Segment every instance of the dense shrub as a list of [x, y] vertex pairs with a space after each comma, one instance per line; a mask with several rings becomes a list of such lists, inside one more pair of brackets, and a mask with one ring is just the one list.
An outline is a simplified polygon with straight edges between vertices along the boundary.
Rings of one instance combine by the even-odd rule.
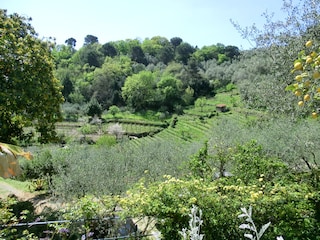
[[316, 193], [305, 184], [294, 183], [294, 182], [284, 184], [280, 183], [273, 185], [263, 182], [251, 185], [246, 185], [240, 180], [234, 185], [223, 179], [212, 182], [207, 182], [200, 180], [181, 180], [168, 176], [164, 182], [155, 183], [147, 186], [142, 182], [134, 189], [128, 192], [128, 197], [122, 200], [122, 207], [128, 211], [128, 214], [135, 216], [144, 216], [155, 217], [157, 220], [157, 228], [162, 234], [165, 239], [179, 239], [178, 230], [187, 227], [188, 217], [189, 210], [193, 204], [197, 205], [203, 212], [203, 220], [202, 233], [204, 233], [207, 239], [240, 239], [242, 233], [238, 226], [242, 223], [237, 218], [240, 208], [249, 205], [253, 206], [255, 210], [255, 223], [260, 226], [267, 222], [271, 221], [272, 225], [266, 235], [266, 239], [275, 239], [276, 236], [282, 235], [286, 239], [315, 239], [314, 236], [319, 236], [319, 218], [317, 220], [315, 199], [319, 198]]
[[20, 165], [22, 169], [22, 175], [19, 177], [26, 180], [39, 179], [45, 179], [51, 181], [52, 176], [59, 174], [62, 170], [66, 168], [68, 163], [67, 162], [66, 153], [67, 149], [60, 148], [58, 149], [41, 148], [42, 150], [38, 153], [34, 153], [34, 157], [31, 161], [27, 160], [21, 160]]
[[117, 142], [115, 136], [105, 135], [103, 136], [102, 136], [96, 141], [96, 145], [99, 146], [110, 147], [116, 144]]
[[[186, 227], [188, 223], [188, 213], [192, 205], [197, 205], [203, 212], [203, 221], [202, 231], [207, 239], [240, 239], [243, 234], [242, 230], [237, 227], [242, 223], [237, 217], [240, 212], [241, 207], [252, 206], [255, 210], [255, 222], [259, 227], [270, 221], [271, 225], [265, 235], [265, 239], [273, 239], [281, 235], [286, 239], [313, 239], [320, 234], [319, 227], [320, 227], [318, 206], [319, 195], [318, 191], [306, 182], [296, 177], [289, 178], [287, 174], [282, 174], [287, 170], [285, 165], [280, 160], [261, 156], [260, 147], [253, 143], [237, 147], [235, 163], [239, 163], [243, 160], [243, 165], [238, 167], [239, 172], [235, 172], [233, 177], [219, 179], [212, 181], [200, 178], [193, 178], [185, 180], [166, 175], [164, 181], [146, 184], [143, 180], [127, 193], [127, 197], [122, 199], [120, 206], [133, 216], [149, 216], [157, 219], [157, 227], [165, 239], [180, 239], [178, 231]], [[257, 154], [260, 154], [261, 161], [258, 161]]]

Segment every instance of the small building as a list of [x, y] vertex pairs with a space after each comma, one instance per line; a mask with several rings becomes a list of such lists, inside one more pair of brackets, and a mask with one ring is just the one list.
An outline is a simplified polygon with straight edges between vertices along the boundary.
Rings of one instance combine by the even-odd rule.
[[216, 106], [216, 110], [222, 112], [227, 112], [228, 110], [226, 104], [217, 104]]

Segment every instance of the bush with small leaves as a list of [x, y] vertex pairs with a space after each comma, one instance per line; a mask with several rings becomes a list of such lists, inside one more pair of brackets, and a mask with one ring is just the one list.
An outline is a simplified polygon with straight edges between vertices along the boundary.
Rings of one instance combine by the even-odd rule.
[[[163, 174], [168, 174], [180, 176], [186, 173], [183, 167], [186, 158], [199, 147], [197, 143], [189, 143], [182, 146], [176, 142], [158, 140], [160, 141], [154, 141], [142, 143], [138, 147], [130, 142], [122, 141], [111, 147], [106, 147], [103, 145], [98, 145], [94, 147], [87, 145], [76, 145], [72, 146], [67, 149], [60, 148], [61, 155], [52, 150], [48, 150], [52, 155], [52, 159], [63, 157], [68, 164], [64, 168], [59, 167], [59, 174], [54, 175], [50, 190], [57, 196], [68, 199], [89, 194], [93, 194], [99, 196], [106, 194], [118, 194], [124, 192], [137, 182], [142, 176], [152, 182], [161, 179]], [[144, 174], [147, 169], [148, 174]]]
[[108, 113], [110, 113], [113, 117], [117, 116], [115, 115], [120, 112], [120, 111], [119, 107], [118, 107], [114, 105], [113, 105], [109, 107]]
[[[32, 161], [22, 160], [20, 162], [22, 170], [22, 174], [20, 177], [20, 179], [24, 180], [41, 179], [41, 181], [46, 180], [50, 182], [53, 176], [60, 173], [62, 169], [66, 168], [68, 164], [66, 159], [67, 149], [59, 149], [51, 150], [44, 148], [42, 148], [41, 152], [34, 154], [34, 158]], [[48, 183], [44, 183], [45, 186]]]

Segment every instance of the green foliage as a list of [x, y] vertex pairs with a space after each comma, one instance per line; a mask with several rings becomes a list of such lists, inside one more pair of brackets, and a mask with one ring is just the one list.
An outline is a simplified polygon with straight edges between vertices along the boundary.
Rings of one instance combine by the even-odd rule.
[[63, 101], [60, 82], [53, 75], [54, 64], [51, 52], [53, 46], [51, 42], [40, 41], [30, 23], [30, 20], [17, 14], [7, 15], [6, 10], [0, 10], [1, 35], [0, 37], [1, 55], [3, 59], [0, 68], [1, 77], [0, 84], [1, 91], [0, 96], [1, 107], [0, 108], [0, 141], [7, 142], [13, 142], [13, 137], [19, 137], [23, 135], [23, 127], [34, 125], [41, 134], [40, 142], [48, 142], [55, 139], [54, 124], [61, 119], [60, 105]]
[[[89, 195], [78, 199], [77, 201], [66, 204], [57, 211], [50, 210], [41, 212], [41, 215], [37, 215], [31, 201], [19, 201], [13, 197], [9, 197], [5, 199], [0, 199], [0, 213], [1, 219], [0, 223], [2, 227], [0, 230], [0, 238], [9, 240], [36, 239], [86, 239], [112, 237], [119, 236], [120, 230], [127, 223], [125, 219], [120, 219], [115, 216], [115, 209], [118, 199], [117, 197], [104, 197], [99, 199], [93, 196]], [[56, 218], [63, 219], [61, 222]], [[127, 229], [132, 231], [133, 229]]]
[[[265, 29], [260, 31], [254, 27], [242, 32], [248, 37], [252, 37], [257, 45], [256, 49], [244, 52], [238, 62], [234, 58], [240, 54], [237, 48], [220, 44], [198, 49], [176, 37], [169, 42], [166, 38], [157, 36], [143, 41], [129, 40], [100, 45], [95, 38], [76, 52], [71, 46], [57, 48], [52, 52], [58, 69], [56, 75], [64, 86], [63, 94], [69, 102], [84, 104], [95, 96], [105, 110], [114, 105], [121, 106], [126, 105], [137, 110], [143, 110], [142, 119], [154, 119], [157, 111], [164, 113], [179, 110], [195, 117], [189, 122], [185, 116], [172, 117], [172, 126], [155, 137], [116, 144], [114, 136], [102, 136], [97, 141], [97, 147], [79, 146], [53, 151], [45, 151], [37, 156], [34, 162], [22, 163], [26, 176], [36, 177], [35, 184], [42, 187], [42, 178], [50, 180], [50, 190], [57, 196], [64, 198], [76, 198], [91, 194], [123, 194], [143, 176], [143, 180], [126, 193], [120, 205], [129, 216], [151, 216], [157, 219], [157, 227], [166, 239], [181, 239], [178, 230], [188, 226], [189, 210], [195, 203], [203, 211], [201, 227], [207, 239], [240, 239], [244, 233], [239, 227], [239, 210], [246, 206], [253, 206], [256, 212], [254, 223], [258, 226], [272, 222], [265, 234], [269, 240], [281, 235], [288, 239], [315, 239], [319, 234], [319, 155], [319, 126], [315, 121], [301, 120], [292, 121], [297, 113], [306, 112], [295, 107], [296, 98], [285, 91], [285, 87], [293, 82], [293, 76], [288, 72], [306, 40], [320, 38], [314, 21], [318, 19], [318, 4], [311, 0], [307, 0], [305, 4], [295, 9], [289, 1], [284, 1], [284, 8], [291, 16], [283, 22], [272, 22], [267, 13]], [[214, 106], [218, 103], [236, 106], [238, 96], [223, 98], [207, 99], [207, 104], [194, 103], [202, 110], [183, 109], [184, 105], [193, 104], [195, 98], [203, 99], [220, 91], [232, 91], [236, 85], [242, 99], [249, 109], [234, 108], [231, 115], [220, 114], [211, 120]], [[19, 116], [26, 111], [25, 107], [16, 112], [2, 111], [0, 141], [2, 136], [22, 136], [21, 131], [31, 123], [31, 116]], [[101, 209], [95, 198], [86, 196], [80, 199], [66, 215], [87, 218], [96, 216]], [[36, 129], [42, 132], [40, 139], [44, 142], [54, 137], [54, 129], [49, 120], [41, 121]], [[207, 125], [213, 126], [210, 140], [195, 154], [189, 141], [205, 138], [203, 132], [208, 131]], [[311, 52], [300, 52], [298, 61], [305, 62], [310, 54], [313, 66], [303, 66], [311, 73], [318, 68], [317, 57]], [[25, 42], [20, 43], [9, 34], [3, 34], [5, 43], [10, 42], [26, 56], [30, 52]], [[19, 54], [8, 52], [5, 45], [3, 49], [9, 66], [21, 60]], [[309, 89], [305, 86], [310, 76], [303, 75], [303, 82], [291, 86], [291, 90], [303, 90], [304, 95]], [[5, 67], [3, 76], [18, 79], [24, 74]], [[97, 133], [98, 127], [87, 124], [80, 131], [84, 134]], [[266, 110], [273, 115], [277, 113], [285, 114], [283, 119], [279, 118], [268, 119], [266, 112], [257, 112], [252, 109]], [[157, 140], [166, 134], [166, 139], [182, 139], [185, 145], [173, 141]], [[249, 220], [243, 228], [252, 230], [251, 214], [246, 213]], [[4, 219], [14, 217], [4, 209]], [[91, 226], [85, 225], [82, 230], [88, 234]], [[36, 78], [29, 74], [23, 81]], [[117, 117], [124, 118], [126, 113], [120, 112]], [[64, 112], [72, 116], [75, 110]], [[225, 178], [225, 173], [232, 173], [231, 177]], [[312, 92], [316, 96], [317, 89], [313, 87]], [[38, 69], [42, 69], [42, 65], [35, 63]], [[12, 92], [12, 96], [19, 96], [18, 92]], [[12, 89], [5, 85], [2, 89]], [[167, 174], [163, 182], [163, 174]]]
[[185, 78], [181, 79], [185, 87], [186, 87], [190, 86], [194, 91], [194, 97], [197, 98], [203, 96], [213, 96], [214, 94], [214, 89], [212, 85], [211, 86], [210, 81], [203, 76], [200, 71], [200, 62], [193, 58], [190, 58], [186, 67], [186, 74]]
[[208, 144], [206, 141], [203, 148], [202, 148], [190, 159], [189, 164], [189, 168], [193, 177], [203, 179], [211, 179], [212, 177], [212, 170], [209, 164], [210, 160], [209, 162], [210, 157], [208, 153]]
[[135, 46], [131, 48], [130, 56], [131, 56], [132, 61], [146, 65], [147, 65], [147, 61], [144, 53], [141, 47], [142, 46]]
[[[67, 149], [61, 149], [56, 152], [53, 157], [58, 159], [62, 157], [67, 160], [68, 165], [64, 168], [60, 168], [59, 174], [54, 175], [51, 187], [51, 191], [57, 196], [64, 198], [72, 198], [88, 194], [92, 194], [99, 196], [106, 194], [118, 194], [127, 190], [143, 176], [151, 181], [160, 180], [163, 174], [182, 175], [186, 172], [182, 168], [186, 158], [194, 151], [195, 146], [192, 144], [182, 146], [179, 144], [169, 140], [159, 140], [141, 143], [138, 146], [125, 141], [121, 142], [110, 148], [103, 146], [91, 147], [87, 145], [73, 146]], [[143, 173], [147, 170], [148, 173]]]
[[236, 46], [225, 46], [222, 44], [216, 44], [218, 45], [204, 46], [200, 49], [194, 52], [193, 55], [198, 61], [206, 61], [214, 59], [220, 64], [222, 63], [233, 59], [240, 55], [239, 50]]
[[162, 99], [161, 100], [160, 104], [163, 109], [164, 105], [171, 113], [173, 110], [175, 105], [176, 105], [182, 102], [181, 96], [183, 91], [182, 84], [181, 80], [178, 79], [171, 75], [169, 75], [165, 74], [161, 76], [160, 80], [157, 84], [157, 89], [160, 93]]
[[203, 107], [206, 105], [207, 101], [208, 100], [204, 97], [200, 97], [202, 98], [198, 98], [195, 102], [195, 107], [201, 108], [200, 109], [201, 113], [203, 111]]
[[9, 197], [5, 199], [0, 199], [0, 220], [1, 218], [0, 225], [8, 225], [5, 227], [1, 227], [0, 232], [0, 238], [3, 239], [13, 240], [34, 239], [38, 239], [37, 236], [41, 236], [43, 231], [46, 230], [42, 227], [36, 227], [30, 228], [27, 226], [14, 227], [12, 225], [20, 223], [26, 223], [31, 222], [36, 218], [35, 209], [30, 201], [20, 201], [15, 197]]
[[[200, 60], [193, 56], [199, 49], [192, 47], [189, 43], [183, 42], [179, 37], [173, 38], [173, 43], [162, 36], [156, 36], [141, 42], [136, 39], [130, 39], [107, 43], [102, 45], [97, 42], [94, 36], [93, 41], [76, 50], [70, 45], [57, 46], [54, 52], [57, 67], [56, 76], [60, 79], [64, 86], [63, 93], [67, 101], [74, 103], [84, 104], [94, 97], [98, 100], [104, 110], [113, 105], [121, 106], [125, 105], [136, 110], [147, 109], [175, 112], [179, 114], [183, 112], [183, 107], [193, 103], [193, 97], [197, 97], [212, 94], [213, 87], [210, 83], [211, 79], [204, 78], [201, 73]], [[128, 85], [124, 86], [133, 72], [136, 76], [133, 78], [140, 78], [139, 74], [145, 71], [158, 72], [154, 78], [150, 86], [141, 80], [141, 85], [145, 84], [146, 88], [136, 90], [144, 93], [133, 95], [134, 89]], [[226, 48], [222, 44], [218, 44], [217, 47], [222, 54]], [[233, 54], [232, 47], [228, 51], [228, 57]], [[136, 106], [136, 104], [141, 102], [142, 106]], [[227, 51], [221, 55], [227, 55]]]
[[98, 43], [98, 37], [91, 35], [86, 35], [85, 39], [84, 40], [84, 46], [89, 45], [96, 43]]
[[97, 133], [98, 129], [98, 127], [94, 125], [88, 124], [83, 125], [80, 129], [80, 132], [84, 135], [90, 134]]
[[65, 158], [66, 151], [69, 151], [63, 148], [63, 152], [61, 149], [51, 150], [47, 149], [43, 149], [38, 153], [34, 153], [34, 158], [30, 161], [24, 160], [20, 160], [20, 164], [22, 169], [22, 175], [19, 177], [23, 180], [43, 179], [50, 182], [53, 176], [60, 173], [62, 169], [64, 169], [68, 164]]
[[71, 122], [77, 122], [79, 118], [79, 117], [84, 115], [84, 107], [79, 105], [80, 104], [72, 104], [67, 102], [62, 105], [62, 110], [64, 121]]
[[[276, 177], [282, 176], [281, 177], [285, 176], [288, 172], [287, 165], [283, 162], [278, 159], [271, 157], [265, 156], [262, 147], [258, 145], [254, 140], [243, 145], [239, 145], [234, 149], [233, 149], [224, 157], [227, 159], [231, 159], [232, 165], [232, 172], [240, 179], [246, 184], [249, 184], [256, 181], [256, 179], [261, 179], [261, 175], [264, 180], [270, 181], [274, 181]], [[250, 168], [247, 167], [250, 166]]]
[[[202, 231], [208, 239], [239, 239], [242, 233], [236, 226], [240, 224], [237, 220], [238, 210], [244, 205], [253, 205], [258, 215], [255, 219], [255, 223], [262, 226], [266, 222], [271, 222], [270, 229], [265, 235], [267, 239], [273, 239], [277, 236], [281, 235], [288, 239], [311, 238], [318, 234], [318, 224], [317, 202], [319, 197], [316, 190], [311, 182], [306, 181], [299, 177], [291, 177], [287, 166], [280, 160], [274, 157], [266, 155], [262, 148], [253, 141], [243, 145], [228, 149], [220, 156], [221, 149], [214, 155], [208, 156], [208, 151], [205, 146], [192, 160], [190, 170], [194, 177], [189, 180], [178, 179], [170, 176], [165, 176], [165, 181], [149, 184], [141, 182], [134, 188], [127, 192], [128, 196], [122, 200], [123, 208], [134, 216], [141, 215], [158, 218], [157, 227], [165, 239], [179, 239], [177, 229], [183, 229], [187, 224], [186, 218], [188, 209], [195, 203], [203, 212], [203, 224]], [[228, 178], [220, 178], [212, 182], [208, 169], [212, 169], [217, 162], [223, 160], [233, 167], [233, 176]], [[194, 170], [201, 170], [200, 173], [208, 172], [209, 177], [205, 177]], [[307, 178], [312, 179], [314, 174], [310, 171]], [[309, 220], [304, 221], [306, 213]]]
[[104, 55], [104, 56], [115, 57], [118, 53], [117, 54], [117, 49], [115, 48], [114, 43], [110, 42], [108, 42], [102, 45], [102, 49], [101, 50]]
[[173, 46], [175, 48], [180, 45], [183, 41], [180, 37], [174, 37], [170, 39], [170, 42]]
[[190, 45], [190, 44], [186, 42], [181, 42], [176, 48], [176, 55], [175, 57], [177, 61], [183, 63], [185, 65], [187, 64], [189, 59], [191, 56], [195, 51], [194, 47]]
[[121, 90], [127, 77], [132, 75], [132, 64], [130, 58], [126, 56], [113, 57], [115, 58], [106, 57], [103, 64], [101, 68], [96, 68], [94, 72], [94, 78], [92, 84], [92, 91], [96, 97], [98, 101], [102, 104], [104, 110], [113, 105], [121, 105], [124, 103], [121, 94]]
[[193, 103], [194, 99], [194, 91], [189, 85], [185, 90], [185, 91], [182, 97], [183, 100], [186, 105], [191, 105]]
[[162, 62], [167, 65], [174, 57], [174, 49], [172, 45], [166, 38], [159, 36], [155, 36], [150, 39], [146, 39], [142, 42], [141, 46], [144, 52], [148, 57], [149, 55], [149, 59], [154, 59], [151, 61], [155, 64]]
[[117, 113], [118, 114], [120, 111], [120, 110], [117, 106], [113, 105], [109, 107], [108, 113], [112, 114], [113, 117], [115, 117]]
[[73, 60], [76, 64], [80, 64], [83, 68], [87, 63], [89, 67], [93, 67], [93, 68], [97, 67], [101, 67], [101, 66], [103, 63], [104, 58], [103, 55], [100, 50], [101, 46], [100, 44], [96, 43], [91, 43], [93, 44], [88, 44], [79, 49], [73, 56]]
[[73, 47], [74, 46], [66, 45], [56, 45], [54, 49], [52, 50], [52, 54], [54, 58], [57, 67], [58, 66], [63, 66], [68, 65], [70, 58], [71, 58], [75, 51]]
[[124, 86], [122, 89], [122, 95], [125, 100], [127, 104], [136, 110], [141, 110], [146, 109], [152, 105], [154, 101], [156, 82], [156, 74], [148, 71], [142, 71], [137, 74], [128, 77], [125, 82]]
[[[226, 179], [222, 179], [210, 182], [197, 179], [187, 180], [176, 179], [175, 177], [166, 176], [164, 181], [146, 185], [142, 182], [138, 184], [135, 188], [127, 192], [127, 198], [122, 199], [120, 203], [123, 209], [133, 216], [145, 216], [154, 217], [158, 219], [156, 227], [162, 233], [163, 239], [181, 239], [177, 231], [186, 227], [188, 222], [187, 218], [189, 210], [193, 204], [197, 205], [203, 212], [203, 218], [202, 232], [206, 237], [206, 239], [239, 239], [244, 233], [237, 227], [241, 224], [237, 218], [240, 208], [244, 205], [252, 205], [256, 210], [255, 224], [262, 225], [267, 222], [271, 221], [270, 230], [264, 234], [267, 239], [274, 239], [281, 234], [286, 239], [313, 239], [313, 237], [319, 235], [319, 225], [316, 212], [316, 206], [317, 192], [308, 185], [294, 182], [279, 182], [272, 184], [267, 181], [260, 182], [257, 180], [255, 184], [245, 185], [241, 180], [229, 181]], [[304, 217], [308, 215], [308, 220]]]
[[102, 112], [102, 108], [100, 104], [99, 103], [96, 98], [92, 98], [89, 103], [88, 105], [87, 114], [88, 116], [95, 117], [93, 116], [101, 117]]
[[104, 135], [105, 136], [101, 136], [96, 142], [96, 145], [99, 146], [105, 146], [109, 147], [114, 146], [117, 142], [115, 137], [114, 136]]
[[[59, 227], [62, 228], [68, 229], [69, 234], [71, 233], [79, 239], [88, 239], [82, 236], [91, 236], [95, 238], [109, 237], [113, 237], [118, 235], [118, 230], [123, 222], [121, 219], [117, 220], [114, 218], [117, 197], [109, 197], [97, 198], [91, 195], [86, 195], [71, 203], [66, 205], [61, 212], [62, 212], [62, 218], [71, 221]], [[81, 219], [83, 224], [74, 224], [74, 220], [80, 220]]]
[[287, 117], [268, 120], [269, 117], [265, 115], [261, 115], [254, 112], [248, 112], [246, 117], [244, 116], [235, 119], [234, 116], [230, 116], [230, 118], [226, 118], [213, 127], [209, 146], [217, 145], [221, 148], [228, 149], [240, 144], [242, 145], [254, 139], [259, 146], [262, 146], [262, 152], [280, 159], [291, 168], [298, 169], [301, 171], [308, 171], [311, 169], [318, 169], [320, 152], [316, 146], [319, 144], [319, 139], [317, 134], [319, 130], [319, 125], [312, 121], [307, 120], [295, 121]]
[[232, 83], [228, 83], [230, 84], [227, 84], [225, 88], [227, 92], [229, 92], [235, 89], [236, 89], [236, 85]]
[[65, 40], [65, 42], [67, 45], [68, 46], [72, 47], [73, 49], [76, 45], [76, 39], [75, 39], [71, 37], [72, 38], [67, 38], [69, 39]]

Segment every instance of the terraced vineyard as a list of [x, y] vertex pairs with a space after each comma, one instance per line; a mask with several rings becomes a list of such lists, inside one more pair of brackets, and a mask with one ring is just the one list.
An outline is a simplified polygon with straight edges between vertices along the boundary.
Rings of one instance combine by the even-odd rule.
[[228, 113], [224, 113], [217, 116], [210, 118], [206, 118], [200, 119], [201, 117], [186, 114], [177, 117], [178, 120], [175, 127], [170, 126], [164, 129], [160, 132], [154, 135], [141, 138], [130, 141], [130, 145], [138, 147], [141, 143], [145, 143], [147, 141], [157, 141], [161, 140], [167, 141], [165, 140], [183, 143], [193, 142], [197, 141], [198, 142], [203, 142], [209, 138], [212, 133], [212, 129], [215, 124], [222, 118], [232, 116], [232, 114]]
[[[105, 116], [104, 122], [99, 125], [92, 125], [85, 121], [73, 123], [60, 123], [57, 127], [59, 133], [71, 137], [76, 141], [85, 136], [95, 141], [101, 137], [108, 134], [108, 128], [116, 123], [120, 125], [128, 139], [132, 139], [127, 143], [133, 147], [137, 147], [142, 143], [153, 141], [165, 140], [185, 143], [198, 141], [199, 142], [207, 140], [212, 134], [212, 128], [223, 118], [228, 118], [246, 123], [250, 117], [256, 118], [256, 114], [249, 112], [243, 112], [239, 106], [240, 99], [238, 95], [227, 93], [221, 93], [210, 99], [206, 99], [206, 104], [200, 108], [192, 106], [185, 110], [183, 115], [174, 116], [161, 121], [155, 117], [152, 119], [145, 119], [140, 115], [134, 115], [125, 113], [115, 118], [112, 116]], [[221, 112], [215, 109], [217, 104], [226, 104], [227, 108], [227, 112]], [[176, 117], [176, 124], [172, 123]], [[84, 128], [88, 128], [85, 133]]]

